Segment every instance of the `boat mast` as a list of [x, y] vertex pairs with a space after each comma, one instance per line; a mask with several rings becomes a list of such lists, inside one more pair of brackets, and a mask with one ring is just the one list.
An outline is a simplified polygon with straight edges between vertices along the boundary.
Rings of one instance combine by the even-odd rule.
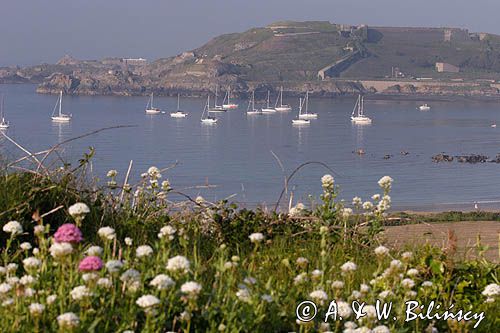
[[254, 89], [252, 92], [252, 111], [255, 111], [255, 101], [254, 97], [255, 91]]
[[308, 91], [306, 91], [305, 105], [306, 111], [305, 109], [305, 114], [308, 114]]
[[4, 118], [4, 96], [2, 93], [1, 98], [0, 111], [0, 115], [2, 119], [3, 122]]
[[62, 114], [62, 90], [60, 91], [59, 104], [59, 116], [63, 115]]
[[230, 102], [230, 86], [228, 86], [227, 97], [227, 103], [229, 106]]
[[177, 107], [177, 111], [181, 110], [180, 109], [180, 95], [178, 92]]
[[302, 103], [303, 105], [302, 100], [302, 99], [300, 96], [299, 101], [299, 117], [302, 113]]
[[267, 107], [269, 110], [270, 106], [270, 92], [268, 89], [267, 96]]
[[216, 84], [215, 98], [214, 107], [217, 107], [217, 103], [218, 91], [218, 87]]
[[283, 101], [282, 103], [283, 97], [283, 86], [281, 86], [280, 91], [280, 107], [284, 106], [283, 105]]

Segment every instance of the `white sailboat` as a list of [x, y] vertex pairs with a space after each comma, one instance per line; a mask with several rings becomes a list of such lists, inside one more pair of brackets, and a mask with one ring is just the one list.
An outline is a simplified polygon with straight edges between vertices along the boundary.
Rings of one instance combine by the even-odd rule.
[[299, 98], [299, 111], [298, 118], [292, 120], [292, 124], [295, 125], [306, 125], [310, 124], [310, 120], [301, 118], [304, 101], [303, 103], [302, 98]]
[[207, 124], [214, 124], [218, 121], [217, 120], [215, 117], [209, 115], [210, 101], [209, 94], [207, 97], [207, 102], [203, 110], [201, 118], [201, 122]]
[[308, 102], [309, 98], [308, 96], [308, 92], [307, 90], [304, 103], [305, 105], [305, 112], [300, 114], [299, 117], [299, 118], [304, 119], [315, 119], [319, 116], [315, 113], [309, 113], [308, 110]]
[[[287, 105], [288, 104], [283, 104], [283, 87], [281, 86], [279, 94], [275, 104], [275, 110], [278, 111], [282, 112], [286, 111], [290, 111], [292, 110], [291, 106]], [[278, 106], [278, 102], [279, 100], [279, 104]]]
[[160, 109], [153, 106], [153, 101], [154, 97], [152, 92], [150, 96], [150, 97], [146, 106], [145, 113], [148, 114], [157, 114], [161, 113], [161, 111]]
[[268, 89], [267, 96], [267, 103], [266, 107], [261, 109], [262, 112], [265, 113], [273, 113], [277, 111], [275, 109], [270, 107], [270, 92]]
[[255, 108], [255, 96], [254, 98], [255, 93], [256, 92], [252, 91], [252, 96], [250, 100], [249, 101], [247, 109], [247, 115], [261, 115], [263, 114], [261, 110]]
[[188, 114], [180, 110], [180, 94], [178, 94], [177, 99], [177, 108], [176, 112], [171, 112], [170, 115], [173, 118], [185, 118], [187, 115]]
[[54, 107], [54, 109], [51, 117], [52, 121], [59, 122], [68, 122], [71, 120], [72, 116], [71, 114], [66, 114], [62, 113], [62, 96], [63, 92], [61, 90], [59, 96], [59, 97]]
[[1, 119], [0, 126], [0, 130], [7, 129], [8, 129], [10, 125], [8, 121], [5, 120], [4, 113], [4, 96], [2, 95], [0, 107], [0, 115]]
[[420, 111], [428, 111], [432, 108], [427, 104], [422, 104], [424, 105], [421, 105], [418, 107]]
[[371, 124], [372, 120], [364, 114], [364, 98], [360, 94], [354, 107], [353, 111], [351, 115], [351, 121], [355, 123], [362, 124]]
[[218, 91], [218, 86], [216, 86], [215, 97], [214, 106], [212, 109], [209, 104], [208, 107], [208, 112], [226, 112], [227, 110], [221, 105], [217, 105]]
[[224, 99], [223, 101], [222, 108], [230, 110], [231, 109], [236, 109], [238, 108], [238, 104], [235, 104], [230, 102], [231, 92], [231, 87], [229, 86]]

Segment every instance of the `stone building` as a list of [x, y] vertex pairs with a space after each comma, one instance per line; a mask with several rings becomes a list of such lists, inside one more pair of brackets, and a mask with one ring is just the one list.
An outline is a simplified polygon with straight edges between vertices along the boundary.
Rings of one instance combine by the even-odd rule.
[[468, 29], [452, 28], [447, 28], [445, 29], [444, 30], [444, 41], [448, 42], [455, 41], [466, 41], [470, 39]]
[[460, 68], [451, 64], [441, 62], [437, 62], [435, 65], [437, 72], [441, 72], [458, 73], [460, 70]]

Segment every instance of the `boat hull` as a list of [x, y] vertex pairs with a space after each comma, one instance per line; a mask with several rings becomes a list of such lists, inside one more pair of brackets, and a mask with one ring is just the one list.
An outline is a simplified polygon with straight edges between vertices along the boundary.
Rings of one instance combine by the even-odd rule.
[[319, 116], [318, 115], [313, 113], [309, 113], [307, 114], [303, 114], [299, 115], [299, 118], [302, 119], [315, 119]]
[[247, 115], [262, 115], [263, 113], [261, 111], [257, 110], [253, 111], [247, 111]]
[[221, 106], [225, 109], [234, 109], [238, 108], [238, 105], [236, 104], [224, 104]]
[[310, 121], [306, 119], [293, 119], [292, 122], [293, 125], [306, 125], [310, 124]]
[[205, 124], [213, 124], [217, 123], [217, 119], [209, 118], [205, 118], [207, 119], [202, 119], [201, 122]]
[[279, 112], [284, 112], [291, 111], [292, 109], [291, 107], [287, 106], [283, 106], [281, 107], [276, 107], [275, 110]]
[[71, 119], [71, 117], [67, 116], [55, 116], [51, 117], [52, 121], [57, 122], [69, 122]]
[[170, 117], [175, 118], [184, 118], [188, 115], [186, 113], [180, 112], [176, 112], [174, 113], [170, 113]]
[[372, 122], [372, 120], [370, 118], [366, 117], [351, 117], [351, 121], [354, 123], [361, 124], [371, 124]]
[[228, 110], [221, 108], [215, 108], [213, 109], [209, 109], [208, 112], [215, 113], [220, 113], [225, 112]]
[[275, 109], [269, 108], [265, 108], [261, 109], [261, 112], [264, 113], [275, 113], [276, 111]]
[[431, 108], [428, 106], [420, 106], [419, 109], [421, 111], [429, 111]]
[[161, 110], [157, 109], [146, 109], [145, 112], [147, 114], [160, 114], [161, 112]]

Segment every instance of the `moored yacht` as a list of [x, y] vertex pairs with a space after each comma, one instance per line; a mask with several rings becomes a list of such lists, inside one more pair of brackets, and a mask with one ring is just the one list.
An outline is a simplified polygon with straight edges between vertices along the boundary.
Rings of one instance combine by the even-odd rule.
[[62, 94], [63, 94], [62, 90], [61, 90], [57, 101], [55, 106], [51, 117], [52, 121], [59, 122], [68, 122], [71, 120], [72, 116], [71, 114], [64, 114], [62, 111]]

